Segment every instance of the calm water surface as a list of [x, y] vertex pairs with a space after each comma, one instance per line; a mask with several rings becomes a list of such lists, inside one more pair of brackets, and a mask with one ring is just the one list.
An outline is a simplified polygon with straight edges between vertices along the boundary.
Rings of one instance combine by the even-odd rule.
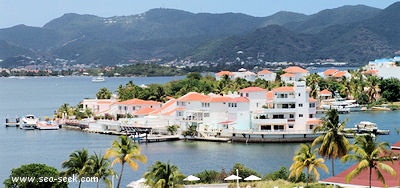
[[[293, 155], [298, 148], [299, 144], [254, 144], [232, 143], [192, 142], [176, 141], [144, 144], [140, 145], [143, 153], [149, 158], [147, 164], [140, 164], [137, 171], [126, 168], [122, 184], [126, 186], [130, 181], [139, 179], [154, 161], [170, 162], [178, 166], [183, 173], [187, 175], [210, 169], [219, 170], [223, 169], [228, 170], [237, 162], [243, 163], [250, 168], [255, 169], [263, 175], [278, 169], [282, 166], [290, 167]], [[105, 87], [114, 92], [119, 85], [124, 85], [131, 80], [136, 84], [162, 83], [183, 78], [179, 77], [123, 78], [108, 78], [106, 83], [92, 83], [90, 77], [64, 77], [62, 78], [32, 78], [18, 79], [0, 78], [0, 115], [1, 125], [5, 122], [4, 118], [8, 116], [23, 115], [31, 113], [40, 117], [49, 116], [64, 102], [74, 106], [84, 98], [94, 98], [96, 93], [100, 88]], [[0, 127], [0, 184], [8, 177], [12, 169], [28, 163], [44, 163], [57, 168], [61, 170], [61, 163], [68, 158], [69, 153], [86, 147], [91, 153], [96, 152], [104, 153], [116, 136], [93, 134], [67, 130], [49, 131], [24, 131], [14, 128], [8, 128]], [[355, 113], [340, 116], [343, 119], [348, 118], [348, 127], [362, 120], [377, 122], [381, 129], [391, 129], [391, 136], [381, 136], [379, 140], [391, 143], [397, 142], [400, 137], [396, 134], [395, 127], [399, 127], [399, 121], [400, 112], [373, 112], [369, 113]], [[336, 172], [344, 170], [350, 164], [342, 164], [337, 162]], [[321, 172], [322, 178], [329, 177], [327, 173]], [[84, 184], [84, 187], [93, 187], [93, 184]], [[328, 167], [331, 162], [327, 161]]]

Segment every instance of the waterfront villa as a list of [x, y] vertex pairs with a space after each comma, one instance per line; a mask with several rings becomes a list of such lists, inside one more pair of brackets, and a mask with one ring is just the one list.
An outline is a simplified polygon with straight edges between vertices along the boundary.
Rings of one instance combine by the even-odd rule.
[[[110, 105], [109, 110], [104, 112], [115, 116], [118, 114], [130, 114], [134, 117], [121, 120], [122, 131], [131, 127], [147, 127], [151, 128], [156, 127], [166, 127], [172, 125], [179, 125], [183, 131], [191, 126], [195, 126], [200, 136], [231, 136], [236, 133], [247, 134], [311, 134], [313, 128], [321, 122], [315, 117], [316, 111], [316, 99], [309, 99], [309, 94], [304, 81], [300, 82], [294, 82], [294, 86], [276, 88], [271, 91], [257, 87], [250, 87], [242, 89], [236, 92], [225, 95], [219, 95], [211, 93], [207, 95], [195, 92], [190, 92], [183, 96], [177, 99], [171, 99], [164, 104], [153, 101], [146, 101], [137, 99], [133, 99], [126, 101], [116, 102]], [[84, 100], [84, 107], [89, 108], [98, 106], [94, 104], [89, 105], [86, 101], [92, 102], [95, 100]]]

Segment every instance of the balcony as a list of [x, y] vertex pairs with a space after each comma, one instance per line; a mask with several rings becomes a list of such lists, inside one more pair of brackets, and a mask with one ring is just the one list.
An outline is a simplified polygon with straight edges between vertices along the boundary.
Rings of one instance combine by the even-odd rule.
[[256, 124], [260, 124], [273, 125], [287, 125], [288, 123], [287, 119], [252, 119], [252, 122]]

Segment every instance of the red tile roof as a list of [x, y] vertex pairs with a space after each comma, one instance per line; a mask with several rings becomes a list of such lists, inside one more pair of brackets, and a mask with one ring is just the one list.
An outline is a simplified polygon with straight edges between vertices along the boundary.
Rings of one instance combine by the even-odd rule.
[[334, 69], [328, 69], [323, 72], [324, 76], [331, 76], [335, 74], [335, 73], [339, 71], [340, 70]]
[[239, 90], [239, 92], [243, 93], [247, 92], [245, 93], [252, 92], [265, 92], [268, 90], [258, 87], [249, 87]]
[[340, 78], [344, 76], [349, 72], [346, 71], [340, 71], [336, 72], [333, 76], [336, 78]]
[[148, 107], [144, 108], [142, 108], [138, 110], [135, 112], [134, 111], [134, 115], [147, 115], [151, 114], [151, 111], [152, 113], [155, 109]]
[[293, 74], [298, 73], [306, 73], [310, 72], [308, 71], [307, 70], [297, 66], [293, 66], [289, 67], [283, 70], [287, 73], [295, 73]]
[[216, 72], [216, 76], [221, 76], [226, 75], [231, 76], [235, 75], [231, 72], [229, 71], [221, 71], [217, 73]]
[[332, 92], [328, 91], [330, 90], [325, 89], [319, 92], [320, 95], [332, 95]]
[[[342, 172], [335, 176], [330, 177], [320, 181], [320, 183], [324, 183], [333, 184], [339, 185], [344, 187], [349, 186], [353, 187], [356, 186], [369, 186], [369, 170], [367, 169], [363, 171], [349, 182], [348, 183], [345, 181], [345, 177], [358, 166], [358, 163], [357, 163], [348, 168]], [[384, 171], [383, 170], [382, 174], [385, 180], [387, 188], [388, 187], [399, 187], [400, 183], [400, 175], [399, 160], [392, 162], [382, 162], [390, 166], [395, 170], [396, 174], [396, 176], [392, 176], [392, 175]], [[373, 188], [374, 187], [384, 187], [383, 183], [379, 180], [378, 180], [376, 172], [373, 170], [371, 175], [372, 179], [371, 183]], [[398, 142], [394, 144], [391, 146], [400, 146], [400, 142]], [[392, 149], [393, 152], [400, 152], [400, 151], [396, 150], [397, 149]]]
[[294, 87], [291, 87], [286, 86], [282, 87], [275, 88], [271, 91], [276, 92], [294, 92]]
[[274, 95], [273, 91], [268, 91], [266, 94], [266, 98], [269, 99], [273, 99]]
[[291, 73], [285, 73], [280, 76], [282, 77], [295, 77], [295, 75]]
[[206, 95], [195, 92], [190, 92], [185, 95], [177, 99], [179, 101], [206, 101], [210, 100], [210, 97]]
[[131, 99], [129, 100], [118, 102], [118, 104], [129, 105], [159, 105], [160, 103], [156, 101], [147, 100], [135, 99]]
[[261, 74], [270, 74], [274, 73], [266, 69], [263, 70], [258, 72], [259, 76]]

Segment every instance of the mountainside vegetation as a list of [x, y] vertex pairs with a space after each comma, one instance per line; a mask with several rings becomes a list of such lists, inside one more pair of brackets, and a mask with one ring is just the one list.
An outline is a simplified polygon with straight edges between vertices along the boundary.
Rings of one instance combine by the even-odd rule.
[[90, 15], [83, 15], [72, 13], [66, 14], [49, 22], [42, 27], [33, 27], [22, 25], [0, 29], [0, 59], [5, 60], [17, 55], [25, 55], [41, 57], [66, 59], [74, 63], [107, 65], [126, 64], [132, 61], [142, 61], [152, 59], [159, 59], [163, 62], [179, 59], [188, 59], [192, 61], [200, 61], [227, 62], [236, 60], [238, 51], [243, 52], [242, 58], [266, 61], [285, 61], [308, 62], [318, 59], [334, 58], [338, 61], [346, 61], [352, 63], [365, 63], [369, 60], [382, 57], [392, 57], [399, 51], [400, 39], [400, 22], [400, 3], [395, 3], [383, 10], [361, 5], [347, 6], [326, 10], [310, 15], [282, 11], [267, 17], [256, 17], [238, 13], [228, 13], [220, 14], [200, 13], [196, 14], [180, 10], [159, 8], [150, 10], [144, 13], [130, 16], [117, 16], [106, 18]]

